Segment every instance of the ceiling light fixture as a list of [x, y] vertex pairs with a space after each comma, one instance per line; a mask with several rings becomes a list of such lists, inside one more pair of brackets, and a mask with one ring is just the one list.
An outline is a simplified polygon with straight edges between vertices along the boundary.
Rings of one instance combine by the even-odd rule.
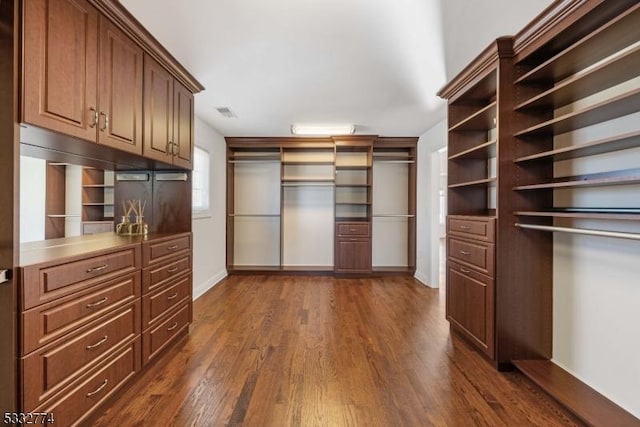
[[347, 125], [297, 125], [291, 125], [291, 133], [294, 135], [316, 136], [320, 135], [324, 136], [339, 135], [350, 135], [355, 133], [355, 125], [351, 124]]

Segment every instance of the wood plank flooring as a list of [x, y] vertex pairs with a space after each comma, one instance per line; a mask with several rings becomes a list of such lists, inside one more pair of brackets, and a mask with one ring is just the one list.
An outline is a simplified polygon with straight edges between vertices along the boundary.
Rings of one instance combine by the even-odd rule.
[[533, 384], [516, 372], [498, 373], [479, 355], [458, 338], [451, 336], [444, 315], [443, 292], [425, 287], [411, 278], [338, 279], [331, 277], [295, 276], [231, 276], [194, 303], [194, 320], [189, 337], [181, 341], [155, 363], [93, 423], [98, 426], [160, 425], [195, 426], [563, 426], [580, 424]]

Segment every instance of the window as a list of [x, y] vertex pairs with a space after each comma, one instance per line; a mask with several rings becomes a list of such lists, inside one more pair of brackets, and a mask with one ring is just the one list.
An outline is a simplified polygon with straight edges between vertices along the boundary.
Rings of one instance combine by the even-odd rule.
[[209, 216], [209, 180], [210, 158], [209, 152], [201, 148], [196, 146], [194, 150], [194, 158], [192, 176], [192, 202], [193, 216], [198, 217], [205, 216]]

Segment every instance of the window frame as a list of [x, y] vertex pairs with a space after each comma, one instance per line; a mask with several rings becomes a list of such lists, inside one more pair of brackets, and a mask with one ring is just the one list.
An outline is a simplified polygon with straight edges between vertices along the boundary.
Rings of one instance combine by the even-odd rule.
[[[192, 219], [208, 218], [211, 217], [211, 188], [210, 184], [211, 170], [211, 155], [210, 151], [197, 145], [194, 145], [192, 180]], [[196, 169], [199, 157], [205, 157], [201, 155], [206, 154], [206, 174], [203, 188], [198, 190], [206, 194], [206, 205], [196, 206], [195, 204], [196, 196], [195, 198], [196, 186], [196, 175], [204, 172]], [[202, 154], [198, 155], [198, 151], [202, 152]]]

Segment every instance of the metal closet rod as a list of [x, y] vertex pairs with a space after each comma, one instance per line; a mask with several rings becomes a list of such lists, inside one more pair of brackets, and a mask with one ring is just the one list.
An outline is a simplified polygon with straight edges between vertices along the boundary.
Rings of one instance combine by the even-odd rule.
[[562, 232], [566, 233], [587, 235], [603, 237], [607, 237], [636, 240], [640, 240], [640, 234], [636, 233], [617, 232], [609, 231], [586, 229], [567, 227], [550, 226], [529, 224], [525, 224], [515, 223], [515, 226], [519, 228], [555, 232]]

